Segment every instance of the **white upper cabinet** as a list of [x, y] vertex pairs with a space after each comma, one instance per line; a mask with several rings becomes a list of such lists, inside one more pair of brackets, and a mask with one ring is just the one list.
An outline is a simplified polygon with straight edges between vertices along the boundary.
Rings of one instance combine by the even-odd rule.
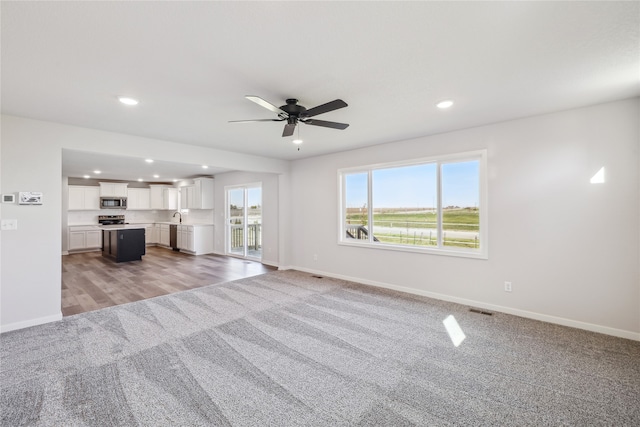
[[179, 188], [180, 196], [180, 209], [197, 209], [197, 202], [195, 194], [195, 187], [192, 185], [188, 186], [184, 186]]
[[100, 197], [127, 197], [127, 191], [128, 183], [106, 183], [100, 182]]
[[147, 210], [151, 208], [150, 195], [150, 188], [127, 188], [127, 210]]
[[180, 188], [180, 209], [213, 209], [214, 205], [213, 201], [214, 197], [214, 183], [212, 178], [198, 178], [194, 180], [194, 184], [186, 186]]
[[150, 185], [150, 209], [164, 209], [164, 204], [163, 199], [164, 201], [163, 190], [168, 187], [161, 185]]
[[99, 210], [100, 208], [99, 200], [100, 196], [100, 188], [95, 186], [68, 186], [69, 193], [68, 204], [68, 210]]
[[177, 188], [167, 185], [150, 185], [150, 209], [167, 210], [177, 210], [178, 206], [178, 192]]
[[211, 178], [199, 178], [194, 180], [195, 192], [197, 200], [196, 204], [198, 209], [214, 209], [214, 180]]
[[178, 210], [178, 189], [173, 187], [168, 187], [163, 190], [163, 197], [164, 209], [173, 210]]

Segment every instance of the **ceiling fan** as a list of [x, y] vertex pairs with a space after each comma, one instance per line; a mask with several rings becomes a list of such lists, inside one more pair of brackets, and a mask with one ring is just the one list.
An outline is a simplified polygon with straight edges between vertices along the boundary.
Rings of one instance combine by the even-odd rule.
[[311, 125], [343, 130], [347, 128], [349, 124], [313, 119], [311, 117], [349, 106], [343, 100], [339, 99], [308, 109], [298, 104], [298, 100], [292, 98], [286, 100], [286, 105], [278, 107], [257, 96], [246, 95], [247, 99], [277, 114], [278, 119], [264, 119], [246, 120], [230, 121], [230, 123], [253, 122], [276, 121], [287, 121], [282, 136], [287, 137], [293, 135], [296, 125], [300, 123]]

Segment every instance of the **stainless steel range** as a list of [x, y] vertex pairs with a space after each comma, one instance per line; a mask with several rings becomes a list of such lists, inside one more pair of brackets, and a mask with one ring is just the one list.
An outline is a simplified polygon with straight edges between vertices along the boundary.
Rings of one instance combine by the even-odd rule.
[[98, 221], [100, 225], [117, 225], [124, 224], [125, 222], [125, 216], [123, 215], [101, 215], [99, 216], [98, 217]]

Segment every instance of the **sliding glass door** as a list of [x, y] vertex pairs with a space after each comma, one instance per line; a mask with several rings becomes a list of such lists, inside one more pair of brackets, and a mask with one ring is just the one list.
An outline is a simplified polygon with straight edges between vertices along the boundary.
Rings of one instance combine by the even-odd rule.
[[261, 222], [262, 213], [261, 184], [252, 184], [252, 185], [229, 187], [226, 188], [226, 222], [227, 226], [226, 235], [226, 253], [230, 255], [260, 260], [262, 256]]

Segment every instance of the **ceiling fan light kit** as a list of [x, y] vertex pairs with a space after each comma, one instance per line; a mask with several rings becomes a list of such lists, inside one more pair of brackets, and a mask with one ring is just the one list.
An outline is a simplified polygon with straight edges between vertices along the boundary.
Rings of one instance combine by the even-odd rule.
[[247, 95], [247, 99], [277, 114], [278, 119], [263, 119], [230, 121], [235, 123], [246, 122], [277, 121], [286, 121], [282, 136], [287, 137], [293, 135], [298, 123], [343, 130], [347, 128], [350, 124], [312, 119], [314, 116], [349, 106], [343, 100], [339, 99], [308, 109], [303, 106], [298, 104], [298, 100], [294, 98], [287, 99], [285, 105], [278, 107], [257, 96]]

